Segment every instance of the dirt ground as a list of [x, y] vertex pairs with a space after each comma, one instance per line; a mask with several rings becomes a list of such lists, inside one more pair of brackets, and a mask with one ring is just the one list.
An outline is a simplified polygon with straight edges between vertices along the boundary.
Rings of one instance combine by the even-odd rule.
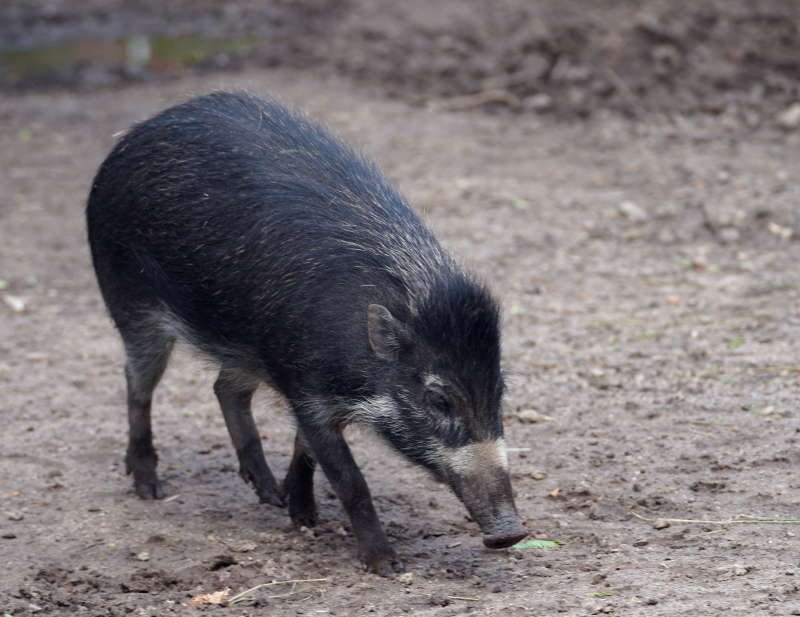
[[[800, 413], [800, 278], [800, 131], [723, 114], [646, 113], [633, 120], [602, 107], [583, 120], [497, 109], [422, 106], [329, 66], [299, 69], [262, 67], [105, 88], [0, 94], [0, 564], [0, 611], [12, 615], [161, 615], [520, 616], [535, 615], [708, 616], [800, 615]], [[354, 556], [355, 543], [345, 515], [321, 474], [316, 477], [322, 524], [313, 530], [293, 530], [285, 511], [262, 505], [242, 481], [211, 387], [215, 373], [187, 350], [177, 354], [156, 394], [153, 417], [168, 500], [140, 502], [124, 474], [125, 402], [121, 348], [92, 278], [82, 213], [92, 175], [121, 129], [184, 97], [218, 87], [242, 87], [299, 105], [371, 154], [429, 221], [443, 242], [488, 280], [504, 306], [504, 363], [509, 375], [506, 424], [517, 503], [534, 538], [563, 541], [561, 548], [488, 551], [457, 499], [363, 430], [352, 430], [351, 441], [390, 537], [407, 565], [407, 573], [391, 580], [364, 573]], [[293, 433], [284, 402], [264, 389], [254, 405], [269, 462], [280, 476], [288, 466]], [[185, 605], [193, 597], [230, 588], [231, 596], [265, 583], [233, 607]]]

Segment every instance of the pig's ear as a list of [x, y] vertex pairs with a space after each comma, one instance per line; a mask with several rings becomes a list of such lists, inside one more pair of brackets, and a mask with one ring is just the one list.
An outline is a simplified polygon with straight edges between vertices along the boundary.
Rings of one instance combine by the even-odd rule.
[[370, 345], [376, 355], [381, 359], [396, 361], [402, 346], [407, 337], [405, 325], [396, 319], [386, 307], [378, 304], [369, 304], [367, 314], [368, 337]]

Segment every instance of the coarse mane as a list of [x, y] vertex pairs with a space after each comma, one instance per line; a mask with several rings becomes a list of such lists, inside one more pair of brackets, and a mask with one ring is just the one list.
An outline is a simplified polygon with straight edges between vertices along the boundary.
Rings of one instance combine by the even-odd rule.
[[412, 329], [443, 359], [443, 365], [454, 367], [450, 372], [457, 377], [472, 399], [476, 409], [488, 411], [498, 403], [503, 389], [502, 375], [500, 368], [501, 347], [500, 334], [500, 313], [498, 305], [486, 287], [469, 275], [459, 271], [449, 271], [434, 283], [418, 314], [413, 318]]

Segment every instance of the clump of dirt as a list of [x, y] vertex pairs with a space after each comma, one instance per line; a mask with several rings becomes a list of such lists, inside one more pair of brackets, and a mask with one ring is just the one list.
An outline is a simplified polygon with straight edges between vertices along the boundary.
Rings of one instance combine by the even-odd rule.
[[719, 113], [734, 108], [741, 113], [759, 111], [767, 99], [779, 106], [798, 99], [800, 68], [800, 6], [791, 3], [730, 1], [718, 2], [604, 0], [588, 3], [577, 0], [532, 3], [521, 0], [506, 0], [494, 3], [445, 1], [425, 9], [426, 2], [397, 3], [392, 9], [364, 2], [356, 8], [333, 38], [330, 56], [340, 70], [382, 83], [393, 95], [420, 98], [477, 95], [452, 103], [457, 106], [496, 104], [519, 110], [553, 110], [584, 115], [601, 106], [632, 113], [646, 110]]
[[75, 569], [56, 566], [41, 569], [7, 599], [7, 609], [17, 614], [36, 613], [45, 608], [78, 611], [99, 611], [90, 614], [114, 615], [129, 612], [149, 599], [147, 594], [176, 593], [180, 585], [190, 585], [193, 581], [185, 580], [157, 569], [139, 568], [127, 577], [113, 577], [85, 565]]

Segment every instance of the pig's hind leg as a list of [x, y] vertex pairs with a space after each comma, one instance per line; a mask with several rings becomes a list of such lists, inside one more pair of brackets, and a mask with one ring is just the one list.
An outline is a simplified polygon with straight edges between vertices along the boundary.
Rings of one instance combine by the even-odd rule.
[[294, 453], [283, 486], [283, 493], [288, 501], [289, 512], [291, 519], [296, 526], [313, 527], [317, 522], [317, 509], [313, 489], [313, 478], [316, 465], [316, 461], [311, 455], [298, 429], [295, 439]]
[[223, 367], [214, 385], [214, 390], [220, 404], [229, 433], [240, 463], [240, 476], [248, 483], [252, 485], [261, 502], [283, 507], [284, 502], [274, 477], [266, 461], [261, 442], [251, 411], [251, 399], [260, 382], [234, 369]]
[[125, 373], [127, 385], [127, 397], [129, 428], [129, 441], [125, 460], [127, 473], [133, 475], [135, 492], [143, 499], [163, 499], [164, 493], [157, 476], [156, 470], [158, 458], [152, 442], [151, 411], [152, 395], [165, 370], [174, 342], [174, 338], [147, 324], [139, 324], [135, 326], [128, 324], [120, 324], [120, 331], [125, 345], [126, 355]]

